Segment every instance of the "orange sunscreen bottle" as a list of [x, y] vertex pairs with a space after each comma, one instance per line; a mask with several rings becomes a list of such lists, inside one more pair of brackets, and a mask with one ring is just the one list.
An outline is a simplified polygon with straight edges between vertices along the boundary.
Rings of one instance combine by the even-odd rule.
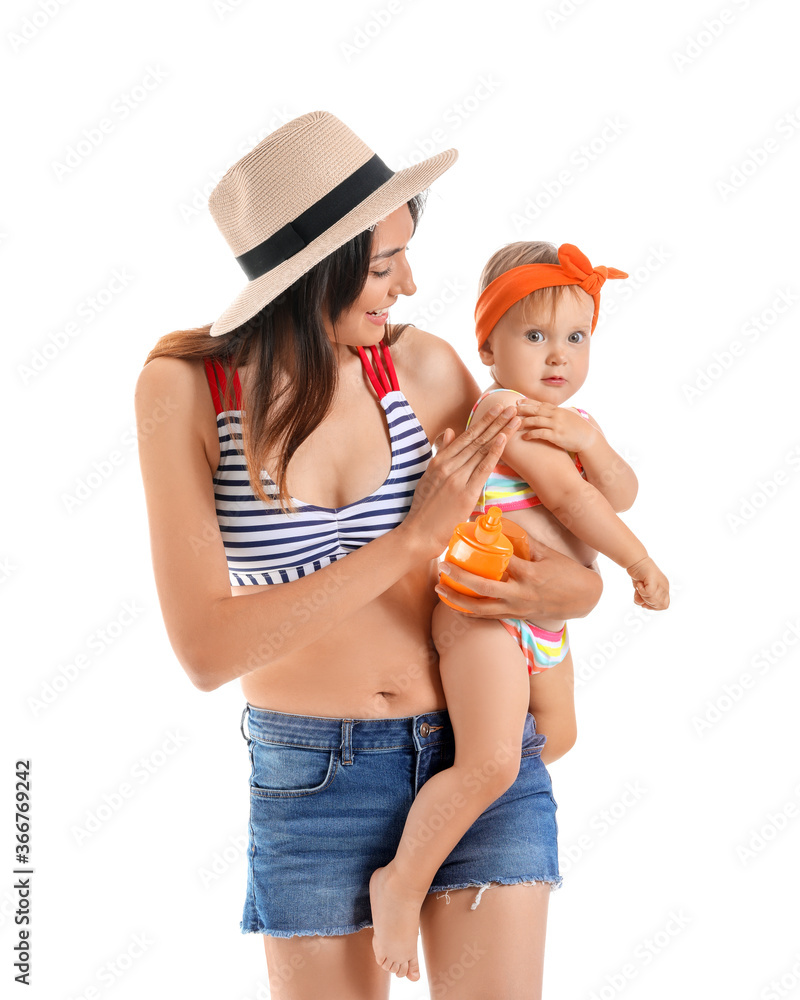
[[502, 517], [501, 522], [501, 528], [502, 532], [512, 544], [515, 556], [530, 562], [530, 548], [528, 536], [525, 530], [514, 521], [506, 517]]
[[[513, 544], [502, 534], [501, 511], [499, 507], [491, 507], [473, 522], [461, 522], [456, 528], [448, 545], [445, 560], [471, 572], [489, 579], [501, 580], [513, 551]], [[476, 592], [456, 582], [444, 572], [440, 576], [440, 582], [457, 591], [472, 596], [478, 596]], [[442, 601], [460, 611], [466, 611], [439, 595]]]

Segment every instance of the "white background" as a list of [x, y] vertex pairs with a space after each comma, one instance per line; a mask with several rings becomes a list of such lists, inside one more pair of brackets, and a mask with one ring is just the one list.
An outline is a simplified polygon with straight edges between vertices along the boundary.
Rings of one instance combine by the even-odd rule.
[[[565, 1000], [800, 996], [798, 664], [797, 510], [800, 434], [797, 418], [800, 108], [796, 53], [800, 14], [792, 0], [655, 4], [612, 0], [549, 0], [526, 3], [352, 2], [298, 4], [64, 0], [4, 4], [2, 264], [6, 294], [4, 520], [0, 547], [4, 649], [0, 990], [24, 993], [13, 981], [13, 763], [20, 756], [33, 760], [33, 998], [91, 997], [250, 1000], [268, 995], [261, 938], [238, 931], [244, 895], [249, 759], [238, 728], [243, 699], [236, 682], [205, 695], [193, 687], [170, 650], [157, 601], [136, 447], [132, 390], [144, 359], [161, 334], [213, 321], [245, 281], [206, 209], [207, 195], [225, 169], [283, 121], [315, 109], [336, 113], [394, 169], [453, 145], [461, 158], [433, 187], [410, 255], [419, 291], [394, 313], [451, 341], [484, 386], [488, 381], [475, 353], [472, 314], [479, 269], [497, 246], [520, 238], [576, 243], [593, 262], [628, 270], [631, 279], [606, 285], [589, 381], [573, 402], [591, 411], [640, 477], [640, 498], [625, 518], [671, 578], [674, 602], [665, 614], [636, 614], [625, 572], [604, 560], [605, 595], [591, 617], [572, 626], [580, 733], [576, 748], [552, 766], [564, 885], [550, 900], [544, 997]], [[392, 995], [423, 1000], [428, 987], [405, 982]], [[106, 119], [112, 124], [95, 147], [80, 142]]]

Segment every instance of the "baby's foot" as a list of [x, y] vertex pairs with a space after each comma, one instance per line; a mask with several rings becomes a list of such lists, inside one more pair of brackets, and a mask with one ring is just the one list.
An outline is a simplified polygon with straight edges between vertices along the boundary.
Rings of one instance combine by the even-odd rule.
[[424, 896], [404, 885], [392, 873], [388, 867], [376, 869], [370, 880], [370, 898], [374, 929], [373, 945], [376, 961], [386, 971], [393, 973], [399, 978], [406, 977], [413, 981], [419, 980], [420, 976], [417, 954], [417, 941], [420, 911]]

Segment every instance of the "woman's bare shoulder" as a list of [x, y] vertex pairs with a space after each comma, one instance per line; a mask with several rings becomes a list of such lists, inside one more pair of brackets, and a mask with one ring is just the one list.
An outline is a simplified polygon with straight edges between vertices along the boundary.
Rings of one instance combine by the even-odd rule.
[[214, 461], [213, 444], [217, 436], [215, 411], [202, 360], [160, 356], [144, 365], [137, 378], [134, 396], [135, 412], [140, 435], [156, 424], [169, 420], [174, 427], [180, 427], [185, 440], [201, 441], [210, 464]]
[[175, 403], [183, 407], [190, 403], [202, 409], [213, 408], [213, 404], [202, 358], [182, 358], [167, 356], [158, 356], [144, 365], [137, 378], [135, 396], [137, 400], [155, 400], [157, 396], [172, 397]]
[[391, 348], [392, 357], [403, 366], [417, 370], [421, 369], [423, 361], [426, 367], [447, 369], [462, 364], [460, 357], [453, 347], [445, 339], [414, 326], [408, 326]]
[[438, 336], [416, 327], [409, 326], [390, 350], [402, 384], [413, 386], [426, 393], [433, 392], [463, 398], [465, 394], [475, 400], [477, 384], [459, 354], [449, 342]]
[[408, 327], [391, 350], [398, 376], [399, 385], [419, 417], [431, 441], [435, 441], [447, 426], [460, 431], [464, 426], [472, 404], [479, 393], [477, 383], [456, 351], [445, 339], [415, 327]]
[[155, 357], [144, 365], [137, 378], [136, 389], [137, 396], [171, 388], [178, 393], [194, 393], [200, 377], [204, 377], [204, 369], [202, 359], [191, 359], [166, 356]]

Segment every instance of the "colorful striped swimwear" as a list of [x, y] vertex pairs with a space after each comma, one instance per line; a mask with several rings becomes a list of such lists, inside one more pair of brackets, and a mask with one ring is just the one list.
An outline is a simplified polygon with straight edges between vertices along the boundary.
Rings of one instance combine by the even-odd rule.
[[[504, 513], [536, 506], [542, 503], [533, 489], [518, 473], [505, 463], [498, 462], [486, 480], [472, 516], [479, 515], [492, 506], [498, 506]], [[474, 413], [481, 401], [493, 392], [510, 391], [516, 390], [494, 389], [483, 393], [478, 399], [471, 410], [466, 426], [469, 427]], [[579, 458], [576, 453], [570, 453], [579, 472], [585, 479], [585, 474]], [[588, 412], [572, 406], [583, 418], [588, 420]]]
[[[226, 393], [226, 377], [219, 360], [205, 359], [206, 372], [215, 407], [220, 445], [220, 463], [213, 477], [216, 514], [228, 565], [231, 586], [275, 584], [296, 580], [338, 560], [401, 523], [410, 508], [416, 486], [433, 455], [429, 439], [400, 388], [388, 347], [381, 345], [382, 358], [375, 346], [370, 347], [372, 364], [361, 346], [358, 350], [364, 369], [385, 413], [391, 440], [391, 467], [387, 478], [371, 495], [340, 508], [328, 508], [292, 498], [296, 513], [284, 513], [277, 503], [265, 503], [252, 492], [245, 460], [235, 444], [241, 440], [242, 397], [238, 371], [233, 374], [235, 409], [224, 411], [221, 393]], [[269, 498], [277, 496], [277, 486], [263, 469], [260, 477]], [[226, 416], [231, 420], [230, 431]]]
[[566, 622], [559, 632], [548, 631], [524, 620], [507, 618], [498, 620], [517, 642], [526, 660], [529, 675], [542, 672], [564, 660], [570, 647]]
[[[510, 618], [498, 619], [517, 642], [526, 660], [529, 674], [541, 673], [563, 661], [570, 647], [566, 622], [559, 632], [548, 631], [528, 621]], [[472, 517], [482, 514], [491, 506], [497, 506], [505, 513], [541, 505], [542, 503], [531, 486], [514, 470], [504, 463], [498, 461], [485, 483]], [[474, 404], [467, 422], [468, 428], [479, 403], [490, 394], [495, 392], [516, 390], [494, 389], [483, 393]], [[585, 473], [577, 453], [570, 453], [580, 474], [585, 478]], [[588, 412], [572, 406], [583, 418], [588, 420]]]

